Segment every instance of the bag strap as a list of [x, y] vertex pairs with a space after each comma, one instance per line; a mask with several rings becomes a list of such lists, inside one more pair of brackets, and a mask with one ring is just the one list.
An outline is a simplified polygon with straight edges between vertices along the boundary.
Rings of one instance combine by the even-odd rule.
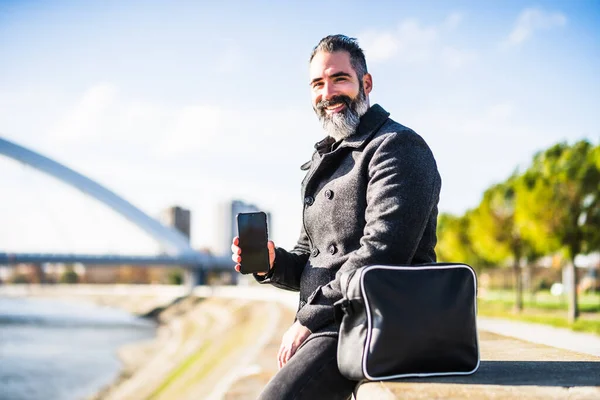
[[358, 298], [350, 299], [342, 298], [342, 299], [334, 303], [334, 319], [337, 325], [340, 325], [344, 316], [345, 315], [352, 316], [356, 311], [356, 306], [360, 304], [360, 305], [364, 304], [364, 300], [362, 298]]
[[344, 312], [342, 307], [342, 303], [348, 300], [343, 298], [334, 303], [334, 319], [335, 323], [337, 326], [341, 325], [342, 320], [344, 315]]
[[350, 272], [341, 274], [340, 279], [340, 286], [343, 298], [348, 298], [348, 291], [350, 282], [356, 273], [360, 273], [360, 271], [365, 267], [362, 267], [358, 269]]

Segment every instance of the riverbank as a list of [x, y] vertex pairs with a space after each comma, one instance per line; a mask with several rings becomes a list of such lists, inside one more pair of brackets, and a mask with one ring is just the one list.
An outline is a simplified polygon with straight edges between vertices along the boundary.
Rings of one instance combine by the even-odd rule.
[[23, 285], [0, 287], [0, 294], [5, 296], [49, 298], [75, 302], [87, 302], [124, 309], [136, 314], [153, 318], [159, 325], [154, 339], [124, 346], [118, 352], [122, 365], [122, 371], [113, 383], [99, 391], [92, 399], [199, 399], [254, 399], [277, 369], [276, 356], [282, 335], [293, 321], [293, 306], [297, 301], [297, 294], [278, 291], [270, 288], [218, 287], [199, 287], [188, 297], [180, 287], [110, 286], [43, 286]]
[[255, 399], [261, 389], [276, 371], [276, 355], [281, 335], [293, 320], [293, 314], [287, 309], [276, 303], [250, 300], [217, 298], [202, 299], [192, 296], [162, 311], [158, 317], [161, 322], [158, 336], [152, 343], [132, 345], [122, 349], [120, 356], [124, 363], [124, 370], [119, 380], [99, 393], [94, 399], [199, 399]]
[[185, 287], [172, 285], [136, 285], [124, 284], [102, 285], [78, 284], [12, 284], [10, 285], [0, 285], [0, 296], [11, 297], [44, 298], [80, 303], [85, 302], [107, 307], [118, 308], [133, 314], [141, 316], [150, 316], [188, 294]]

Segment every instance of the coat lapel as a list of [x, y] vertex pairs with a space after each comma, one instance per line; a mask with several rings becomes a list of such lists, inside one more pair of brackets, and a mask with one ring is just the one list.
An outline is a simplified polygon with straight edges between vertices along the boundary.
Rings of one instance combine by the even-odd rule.
[[390, 114], [377, 104], [374, 104], [361, 119], [360, 123], [355, 134], [343, 140], [338, 149], [346, 147], [353, 148], [359, 148], [372, 137], [374, 133], [378, 131], [387, 120]]
[[[333, 152], [326, 153], [322, 156], [318, 156], [316, 150], [313, 156], [312, 160], [300, 166], [302, 170], [308, 170], [301, 192], [303, 197], [310, 191], [315, 179], [319, 174], [319, 170], [323, 170], [342, 154], [345, 153], [342, 149], [347, 148], [355, 149], [359, 148], [375, 134], [387, 120], [390, 114], [377, 104], [374, 104], [363, 116], [355, 134], [343, 140], [337, 148]], [[316, 147], [323, 143], [323, 140], [315, 145]]]

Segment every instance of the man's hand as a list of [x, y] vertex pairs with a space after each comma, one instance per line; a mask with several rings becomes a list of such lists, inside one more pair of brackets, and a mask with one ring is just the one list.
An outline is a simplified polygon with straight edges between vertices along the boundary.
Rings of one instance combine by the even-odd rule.
[[[242, 251], [240, 247], [238, 247], [239, 243], [239, 238], [234, 236], [231, 248], [232, 252], [232, 259], [236, 264], [235, 269], [238, 273], [240, 270], [240, 264], [242, 260], [241, 255]], [[269, 256], [269, 261], [270, 269], [273, 268], [275, 257], [275, 246], [273, 241], [268, 241], [267, 245]], [[266, 273], [256, 273], [261, 276], [266, 275]]]
[[280, 369], [284, 366], [295, 353], [301, 344], [308, 338], [311, 333], [310, 330], [296, 321], [286, 332], [283, 336], [281, 345], [278, 354], [278, 365]]

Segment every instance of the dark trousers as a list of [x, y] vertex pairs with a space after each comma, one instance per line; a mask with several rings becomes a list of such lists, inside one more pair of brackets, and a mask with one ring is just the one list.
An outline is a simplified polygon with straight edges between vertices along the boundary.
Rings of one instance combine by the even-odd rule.
[[313, 400], [325, 399], [330, 400], [346, 400], [350, 398], [357, 382], [346, 379], [340, 374], [337, 364], [337, 338], [326, 336], [316, 336], [308, 339], [305, 343], [288, 362], [269, 382], [259, 397], [260, 400], [298, 400], [302, 399]]

